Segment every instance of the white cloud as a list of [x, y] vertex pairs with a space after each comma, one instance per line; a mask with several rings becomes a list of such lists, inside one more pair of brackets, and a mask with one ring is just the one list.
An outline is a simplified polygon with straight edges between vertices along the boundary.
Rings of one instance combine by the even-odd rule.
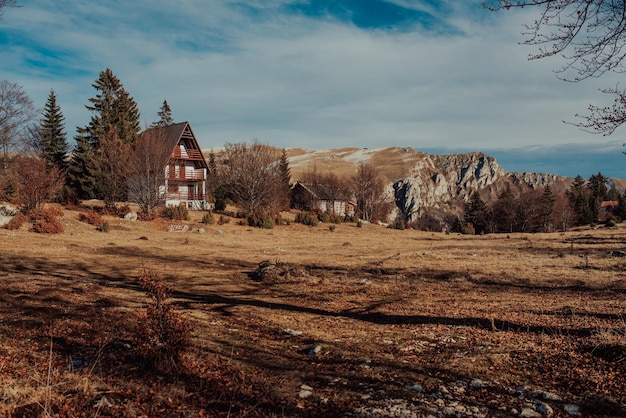
[[[88, 124], [89, 114], [83, 107], [96, 92], [91, 86], [101, 70], [111, 68], [138, 103], [145, 123], [153, 121], [164, 98], [168, 100], [176, 120], [189, 120], [203, 147], [220, 147], [224, 142], [249, 141], [255, 138], [278, 146], [311, 148], [405, 146], [417, 148], [441, 147], [471, 149], [512, 148], [535, 144], [592, 143], [596, 138], [560, 122], [584, 111], [589, 102], [602, 103], [597, 88], [616, 85], [611, 77], [574, 84], [558, 81], [552, 71], [560, 66], [559, 59], [528, 62], [529, 47], [520, 46], [522, 25], [534, 18], [532, 10], [492, 14], [481, 8], [479, 2], [445, 2], [445, 7], [452, 11], [447, 23], [460, 29], [458, 34], [364, 30], [348, 25], [278, 12], [287, 1], [190, 1], [158, 2], [147, 1], [91, 3], [39, 0], [6, 12], [0, 31], [7, 34], [9, 46], [0, 65], [0, 77], [22, 84], [39, 106], [43, 106], [50, 88], [54, 88], [67, 120], [68, 135], [72, 138], [75, 126]], [[420, 1], [394, 0], [396, 4], [444, 16], [446, 12]], [[27, 58], [43, 62], [39, 67], [23, 61]], [[21, 43], [22, 37], [30, 37], [33, 43]], [[56, 58], [48, 55], [56, 50], [63, 52]], [[264, 8], [255, 15], [249, 7]]]

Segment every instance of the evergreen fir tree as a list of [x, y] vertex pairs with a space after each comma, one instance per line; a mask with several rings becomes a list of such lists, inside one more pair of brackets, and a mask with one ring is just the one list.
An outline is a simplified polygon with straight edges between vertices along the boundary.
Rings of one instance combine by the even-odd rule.
[[570, 205], [576, 215], [576, 224], [579, 225], [589, 224], [593, 222], [593, 217], [590, 205], [590, 190], [585, 185], [585, 180], [578, 174], [567, 193], [567, 196], [570, 202]]
[[493, 203], [491, 213], [494, 222], [496, 226], [494, 232], [513, 232], [515, 225], [515, 197], [509, 186], [507, 185], [506, 189], [499, 194], [497, 200]]
[[[110, 69], [105, 69], [92, 86], [99, 92], [95, 97], [89, 99], [90, 105], [85, 106], [92, 114], [90, 122], [86, 127], [77, 127], [78, 134], [74, 137], [77, 143], [70, 166], [71, 177], [68, 184], [76, 191], [78, 198], [93, 198], [93, 192], [96, 198], [104, 198], [97, 185], [111, 183], [106, 179], [98, 178], [99, 175], [108, 175], [96, 168], [102, 165], [100, 159], [106, 158], [106, 153], [101, 153], [101, 140], [106, 135], [116, 137], [122, 144], [133, 145], [138, 138], [140, 130], [140, 116], [136, 102], [123, 87], [119, 79], [114, 75]], [[120, 167], [119, 163], [112, 166]]]
[[289, 210], [290, 206], [290, 188], [291, 176], [288, 158], [287, 159], [287, 154], [285, 149], [283, 149], [281, 155], [279, 162], [279, 172], [280, 180], [279, 192], [281, 196], [278, 198], [280, 199], [279, 206], [281, 210]]
[[60, 107], [57, 103], [54, 90], [51, 90], [44, 108], [43, 116], [38, 131], [38, 140], [37, 147], [40, 154], [47, 162], [49, 167], [55, 166], [62, 172], [66, 172], [68, 164], [66, 159], [69, 148], [65, 131], [64, 118]]
[[113, 132], [117, 135], [121, 142], [133, 146], [138, 139], [141, 130], [140, 115], [137, 104], [127, 91], [123, 87], [118, 91], [117, 99], [114, 104], [114, 117], [112, 125], [114, 127]]
[[607, 185], [608, 178], [604, 176], [599, 172], [597, 174], [591, 176], [588, 181], [587, 186], [590, 191], [590, 200], [589, 205], [591, 209], [593, 220], [593, 222], [597, 222], [599, 214], [602, 201], [606, 200], [608, 195], [608, 190]]
[[164, 100], [162, 105], [158, 113], [160, 120], [151, 124], [150, 128], [165, 127], [174, 124], [174, 121], [172, 116], [172, 112], [170, 107], [166, 100]]
[[77, 143], [72, 153], [72, 157], [70, 161], [66, 178], [66, 185], [72, 191], [75, 198], [84, 199], [94, 199], [98, 195], [97, 190], [95, 156], [92, 146], [86, 138], [77, 136], [76, 141]]
[[626, 191], [625, 193], [619, 194], [617, 198], [618, 205], [615, 211], [614, 210], [614, 215], [617, 217], [620, 222], [626, 220]]
[[616, 182], [612, 179], [609, 181], [610, 185], [607, 193], [606, 200], [614, 201], [618, 200], [621, 193], [617, 186]]
[[213, 151], [209, 152], [208, 165], [209, 170], [208, 177], [208, 186], [209, 192], [213, 197], [216, 211], [223, 211], [226, 207], [226, 194], [220, 182], [215, 155]]
[[550, 221], [554, 210], [554, 206], [556, 199], [550, 185], [546, 185], [543, 191], [540, 203], [540, 210], [541, 226], [544, 232], [551, 232], [552, 227]]
[[479, 191], [474, 191], [470, 197], [469, 202], [465, 206], [464, 220], [466, 224], [472, 224], [477, 235], [486, 232], [486, 224], [487, 206], [480, 196]]

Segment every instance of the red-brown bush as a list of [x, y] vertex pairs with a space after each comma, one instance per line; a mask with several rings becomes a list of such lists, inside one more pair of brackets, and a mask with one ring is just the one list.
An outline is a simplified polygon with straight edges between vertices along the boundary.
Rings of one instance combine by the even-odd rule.
[[47, 208], [36, 210], [29, 213], [33, 225], [31, 229], [32, 232], [41, 233], [64, 233], [64, 227], [58, 218], [63, 216], [63, 210], [57, 207], [50, 207]]
[[101, 227], [105, 222], [101, 215], [95, 211], [94, 210], [90, 210], [86, 212], [84, 212], [79, 214], [78, 219], [79, 221], [84, 222], [97, 227]]
[[6, 229], [11, 230], [16, 230], [20, 228], [29, 218], [25, 215], [20, 213], [16, 215], [5, 225]]
[[172, 291], [164, 282], [161, 276], [151, 269], [144, 269], [139, 278], [139, 285], [148, 292], [152, 300], [145, 313], [145, 318], [142, 322], [141, 330], [137, 336], [137, 345], [140, 355], [157, 367], [168, 369], [171, 365], [175, 368], [183, 351], [188, 347], [190, 328], [188, 323], [169, 301]]

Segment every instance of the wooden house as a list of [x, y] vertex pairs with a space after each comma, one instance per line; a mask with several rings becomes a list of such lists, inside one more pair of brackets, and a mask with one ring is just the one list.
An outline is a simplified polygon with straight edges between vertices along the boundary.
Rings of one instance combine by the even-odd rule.
[[297, 209], [313, 211], [326, 212], [343, 216], [354, 216], [356, 206], [345, 193], [338, 193], [330, 188], [320, 184], [316, 185], [308, 185], [296, 180], [291, 189], [291, 206]]
[[151, 128], [157, 130], [156, 134], [164, 140], [168, 149], [172, 150], [171, 156], [165, 168], [165, 183], [162, 187], [166, 206], [174, 206], [183, 205], [192, 210], [199, 210], [210, 209], [211, 205], [206, 200], [207, 183], [209, 168], [193, 132], [188, 122], [183, 122], [163, 127]]

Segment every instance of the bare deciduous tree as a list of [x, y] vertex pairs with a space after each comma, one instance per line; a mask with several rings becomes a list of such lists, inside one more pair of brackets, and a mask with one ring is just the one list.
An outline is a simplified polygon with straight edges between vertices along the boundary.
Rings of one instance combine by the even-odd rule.
[[25, 143], [29, 132], [29, 128], [36, 118], [36, 110], [32, 101], [20, 85], [4, 80], [0, 82], [0, 140], [1, 154], [0, 169], [6, 169], [10, 153], [16, 150], [20, 143]]
[[279, 152], [274, 148], [256, 141], [251, 144], [243, 143], [227, 143], [220, 159], [219, 174], [221, 185], [231, 199], [241, 206], [244, 215], [252, 225], [257, 225], [268, 217], [278, 213], [280, 204], [285, 197], [281, 195], [279, 186], [281, 179], [280, 167], [278, 163], [280, 156]]
[[572, 208], [569, 199], [565, 193], [560, 193], [555, 196], [554, 210], [552, 214], [552, 221], [559, 229], [563, 231], [567, 231], [571, 226], [575, 224], [577, 217], [576, 213]]
[[[566, 62], [559, 72], [565, 81], [579, 81], [592, 77], [599, 77], [608, 71], [624, 72], [623, 62], [626, 55], [626, 4], [621, 0], [490, 0], [483, 3], [491, 10], [533, 7], [540, 9], [540, 16], [531, 24], [526, 25], [525, 44], [538, 46], [540, 51], [530, 56], [530, 59], [539, 59], [552, 56], [562, 56]], [[622, 91], [617, 87], [603, 90], [602, 92], [616, 95], [613, 105], [605, 107], [589, 106], [590, 114], [586, 116], [576, 115], [586, 121], [573, 124], [591, 132], [608, 135], [626, 121], [626, 90]]]
[[124, 201], [128, 198], [127, 181], [131, 150], [131, 146], [127, 143], [122, 141], [114, 130], [109, 129], [105, 134], [101, 136], [98, 150], [96, 152], [98, 156], [95, 162], [96, 181], [100, 194], [103, 198], [106, 209], [114, 209], [116, 201]]
[[393, 205], [385, 191], [385, 181], [380, 175], [377, 169], [373, 165], [366, 163], [361, 163], [358, 168], [357, 172], [352, 178], [352, 183], [354, 194], [356, 198], [358, 216], [362, 219], [370, 221], [374, 221], [378, 220], [385, 221]]
[[165, 193], [165, 168], [172, 154], [172, 150], [168, 145], [166, 140], [164, 131], [160, 129], [148, 129], [141, 136], [135, 145], [130, 157], [129, 166], [130, 170], [128, 178], [128, 191], [131, 200], [137, 203], [145, 216], [152, 217], [156, 207], [163, 202]]

